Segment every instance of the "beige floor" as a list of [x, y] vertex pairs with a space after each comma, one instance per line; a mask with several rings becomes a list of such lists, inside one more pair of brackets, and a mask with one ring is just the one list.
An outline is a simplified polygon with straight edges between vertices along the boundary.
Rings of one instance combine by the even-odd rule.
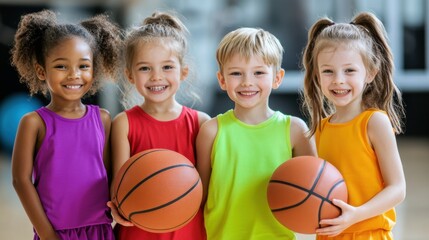
[[[398, 215], [398, 221], [394, 230], [395, 240], [425, 240], [429, 239], [429, 186], [429, 138], [425, 139], [421, 139], [399, 138], [398, 142], [407, 182], [407, 195], [406, 200], [397, 207]], [[18, 199], [11, 185], [10, 162], [7, 156], [0, 154], [0, 239], [15, 240], [19, 240], [32, 239], [32, 228]], [[298, 234], [298, 240], [305, 240], [314, 239], [314, 235], [304, 235]]]

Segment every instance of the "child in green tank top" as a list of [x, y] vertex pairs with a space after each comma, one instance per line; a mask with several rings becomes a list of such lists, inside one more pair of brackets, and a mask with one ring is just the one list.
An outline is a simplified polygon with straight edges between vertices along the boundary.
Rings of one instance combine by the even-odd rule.
[[244, 239], [248, 240], [261, 239], [295, 239], [295, 234], [291, 231], [277, 222], [270, 211], [266, 197], [266, 189], [270, 178], [274, 170], [283, 162], [293, 157], [303, 155], [316, 155], [314, 140], [305, 136], [308, 128], [304, 121], [297, 117], [286, 115], [269, 107], [269, 97], [273, 89], [277, 89], [281, 83], [285, 72], [281, 67], [283, 48], [277, 38], [270, 33], [262, 29], [250, 28], [240, 28], [227, 34], [222, 40], [217, 50], [217, 61], [220, 69], [217, 74], [218, 82], [222, 90], [226, 91], [229, 97], [235, 104], [234, 108], [208, 121], [202, 125], [197, 140], [197, 155], [198, 163], [197, 167], [203, 183], [205, 204], [204, 208], [205, 222], [208, 238], [217, 240], [230, 239]]

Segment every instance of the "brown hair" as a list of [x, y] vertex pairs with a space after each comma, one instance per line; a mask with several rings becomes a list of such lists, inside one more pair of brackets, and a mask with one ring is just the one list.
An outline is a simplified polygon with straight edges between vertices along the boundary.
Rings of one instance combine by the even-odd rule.
[[303, 108], [310, 121], [310, 135], [314, 134], [322, 119], [330, 115], [335, 111], [334, 107], [324, 96], [321, 90], [319, 81], [317, 65], [317, 57], [321, 50], [327, 47], [334, 47], [340, 44], [347, 44], [348, 47], [358, 50], [360, 53], [368, 73], [376, 73], [374, 80], [366, 86], [363, 93], [362, 100], [363, 109], [374, 108], [384, 110], [388, 115], [394, 129], [395, 133], [402, 133], [402, 119], [405, 115], [401, 93], [395, 84], [393, 78], [393, 72], [394, 68], [393, 57], [384, 27], [380, 20], [372, 13], [364, 12], [356, 15], [353, 19], [351, 23], [335, 23], [330, 19], [325, 17], [318, 20], [311, 28], [308, 34], [308, 41], [303, 54], [303, 65], [305, 73], [304, 78], [303, 103]]

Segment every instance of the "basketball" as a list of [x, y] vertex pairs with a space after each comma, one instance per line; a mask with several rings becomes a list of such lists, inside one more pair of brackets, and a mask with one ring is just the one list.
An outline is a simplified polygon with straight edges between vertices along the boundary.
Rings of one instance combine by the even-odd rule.
[[283, 225], [289, 229], [298, 233], [309, 234], [314, 234], [317, 228], [324, 227], [319, 225], [320, 220], [334, 218], [341, 214], [341, 210], [331, 202], [334, 198], [347, 202], [347, 188], [341, 173], [331, 164], [325, 160], [316, 157], [308, 156], [293, 157], [279, 166], [272, 175], [268, 185], [267, 196], [269, 206], [275, 218]]
[[198, 173], [193, 164], [184, 156], [174, 151], [163, 149], [151, 149], [136, 154], [126, 161], [114, 178], [113, 187], [114, 191], [112, 201], [117, 207], [120, 213], [137, 227], [150, 232], [161, 233], [174, 231], [184, 226], [193, 219], [200, 207], [202, 199], [202, 184]]

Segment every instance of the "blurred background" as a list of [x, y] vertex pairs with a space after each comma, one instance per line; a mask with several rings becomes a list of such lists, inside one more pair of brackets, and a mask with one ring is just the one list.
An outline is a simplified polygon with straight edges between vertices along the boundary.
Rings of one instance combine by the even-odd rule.
[[[191, 106], [215, 116], [233, 107], [226, 94], [221, 91], [217, 84], [215, 52], [218, 42], [228, 32], [239, 27], [259, 27], [269, 31], [278, 37], [285, 50], [283, 64], [286, 74], [282, 86], [273, 92], [270, 102], [272, 108], [286, 113], [304, 118], [300, 110], [299, 92], [302, 86], [301, 55], [306, 42], [307, 31], [318, 18], [327, 16], [338, 22], [348, 22], [353, 15], [360, 11], [370, 11], [376, 14], [386, 26], [395, 59], [395, 80], [402, 92], [406, 106], [406, 132], [397, 138], [407, 180], [407, 198], [398, 208], [398, 223], [394, 232], [397, 239], [409, 240], [427, 239], [429, 205], [427, 201], [429, 194], [428, 182], [429, 158], [429, 95], [429, 4], [426, 0], [264, 0], [111, 0], [0, 0], [0, 76], [1, 80], [0, 99], [0, 239], [30, 239], [32, 235], [31, 225], [28, 220], [11, 185], [10, 160], [15, 135], [19, 120], [24, 114], [46, 104], [47, 100], [41, 96], [30, 97], [25, 85], [19, 83], [17, 72], [10, 66], [10, 51], [17, 25], [22, 15], [48, 8], [60, 12], [60, 18], [66, 21], [77, 22], [98, 13], [108, 13], [123, 29], [137, 24], [156, 10], [171, 10], [179, 13], [191, 33], [189, 55], [194, 76], [194, 87], [199, 90], [202, 101]], [[122, 110], [117, 90], [114, 84], [109, 84], [94, 97], [86, 99], [86, 103], [94, 103], [108, 109], [113, 117]], [[311, 235], [299, 235], [297, 239], [313, 239]], [[181, 99], [182, 104], [191, 105], [190, 99]]]

